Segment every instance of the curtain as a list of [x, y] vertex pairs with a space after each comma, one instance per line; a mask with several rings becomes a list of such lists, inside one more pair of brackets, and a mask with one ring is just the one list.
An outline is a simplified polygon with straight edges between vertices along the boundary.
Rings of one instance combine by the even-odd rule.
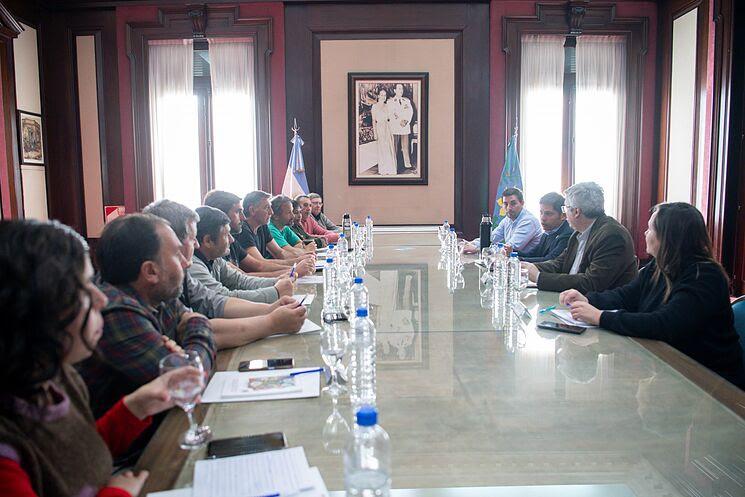
[[213, 143], [214, 163], [214, 184], [216, 189], [229, 191], [241, 196], [258, 188], [256, 121], [254, 43], [247, 39], [209, 39], [210, 72], [212, 88]]
[[556, 35], [523, 35], [521, 39], [521, 77], [519, 137], [520, 149], [520, 159], [526, 205], [535, 213], [541, 196], [548, 192], [561, 190], [563, 104], [564, 36]]
[[626, 38], [619, 36], [583, 36], [578, 37], [576, 54], [577, 72], [576, 120], [575, 125], [575, 182], [594, 181], [604, 188], [606, 213], [616, 217], [620, 211], [621, 185], [620, 179], [623, 175], [626, 92]]
[[154, 195], [156, 200], [166, 198], [194, 207], [201, 204], [198, 133], [197, 100], [193, 93], [193, 48], [191, 40], [149, 41], [148, 51], [149, 67], [149, 102], [152, 164], [154, 179]]

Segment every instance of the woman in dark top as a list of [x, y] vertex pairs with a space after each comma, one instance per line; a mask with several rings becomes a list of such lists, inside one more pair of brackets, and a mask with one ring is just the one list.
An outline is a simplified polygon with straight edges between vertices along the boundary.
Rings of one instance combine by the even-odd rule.
[[647, 252], [654, 258], [631, 283], [616, 289], [602, 292], [590, 292], [585, 296], [573, 289], [560, 293], [560, 303], [570, 306], [573, 317], [623, 335], [664, 341], [716, 372], [741, 388], [745, 388], [745, 374], [742, 350], [733, 322], [733, 315], [729, 298], [728, 278], [720, 264], [714, 259], [709, 238], [702, 215], [695, 207], [686, 203], [663, 203], [653, 208], [645, 236]]
[[103, 329], [101, 310], [107, 303], [106, 297], [91, 281], [93, 274], [86, 242], [70, 228], [56, 222], [2, 221], [0, 227], [0, 307], [3, 323], [0, 329], [0, 495], [7, 497], [130, 497], [138, 494], [147, 475], [147, 470], [135, 475], [130, 470], [112, 477], [112, 455], [121, 454], [150, 423], [151, 416], [173, 406], [166, 385], [169, 380], [181, 380], [183, 375], [200, 374], [195, 370], [183, 368], [162, 376], [124, 397], [99, 420], [94, 420], [89, 406], [87, 389], [72, 365], [92, 355]]

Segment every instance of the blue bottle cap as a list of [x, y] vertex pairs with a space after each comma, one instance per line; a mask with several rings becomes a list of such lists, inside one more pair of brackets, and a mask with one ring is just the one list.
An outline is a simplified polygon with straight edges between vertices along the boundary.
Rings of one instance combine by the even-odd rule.
[[445, 223], [443, 224], [448, 223], [447, 218], [444, 222]]
[[371, 215], [367, 215], [366, 219], [367, 217], [367, 219], [371, 219]]
[[455, 231], [455, 228], [454, 227], [450, 227], [450, 231], [453, 232]]
[[358, 308], [356, 311], [356, 317], [367, 317], [368, 315], [368, 309], [366, 308]]
[[343, 233], [341, 233], [339, 237], [341, 238], [345, 238], [345, 234]]
[[328, 247], [328, 249], [332, 249], [336, 246], [333, 244], [329, 244]]
[[333, 258], [330, 257], [326, 259], [326, 262], [329, 263], [333, 263]]
[[504, 247], [504, 243], [501, 243], [501, 242], [497, 244], [497, 247], [501, 249], [502, 248]]
[[518, 253], [514, 251], [512, 253], [511, 251], [510, 257], [516, 257], [514, 258], [518, 257]]
[[365, 405], [360, 408], [357, 412], [356, 417], [356, 421], [359, 426], [373, 426], [377, 424], [377, 418], [378, 414], [376, 408], [371, 406]]
[[359, 284], [363, 283], [363, 278], [359, 277], [355, 277], [354, 280], [354, 282], [355, 284]]

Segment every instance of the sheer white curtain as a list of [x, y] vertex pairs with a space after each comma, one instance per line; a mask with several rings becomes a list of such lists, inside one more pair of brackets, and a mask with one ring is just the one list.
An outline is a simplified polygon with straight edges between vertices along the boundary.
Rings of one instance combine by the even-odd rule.
[[523, 35], [521, 39], [521, 81], [519, 136], [520, 140], [520, 159], [526, 205], [531, 212], [537, 213], [539, 198], [550, 191], [561, 191], [562, 140], [563, 106], [564, 37], [555, 35]]
[[149, 64], [149, 95], [151, 146], [155, 199], [167, 198], [194, 207], [201, 204], [198, 133], [198, 121], [197, 100], [193, 93], [193, 48], [191, 40], [159, 40], [149, 42], [148, 52]]
[[212, 103], [214, 154], [214, 184], [217, 189], [233, 192], [241, 197], [258, 187], [256, 139], [255, 83], [254, 44], [249, 39], [209, 39], [210, 71], [212, 90]]
[[620, 211], [620, 178], [623, 173], [626, 93], [626, 38], [619, 36], [583, 36], [578, 37], [576, 53], [577, 73], [576, 115], [575, 128], [575, 182], [594, 181], [604, 188], [606, 213], [616, 217]]

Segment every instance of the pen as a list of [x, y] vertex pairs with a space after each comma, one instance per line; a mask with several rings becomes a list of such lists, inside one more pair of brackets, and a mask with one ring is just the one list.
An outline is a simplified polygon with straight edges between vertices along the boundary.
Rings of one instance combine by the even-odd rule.
[[539, 310], [540, 315], [541, 314], [548, 312], [555, 309], [557, 305], [553, 305]]
[[324, 368], [317, 368], [313, 369], [295, 372], [289, 374], [290, 377], [295, 377], [295, 376], [307, 373], [311, 373], [320, 372], [324, 371]]
[[293, 264], [293, 265], [289, 274], [289, 277], [291, 280], [293, 276], [296, 268], [296, 264], [297, 263]]
[[307, 296], [307, 293], [301, 300], [299, 304], [300, 305], [302, 305], [305, 300], [306, 300]]

